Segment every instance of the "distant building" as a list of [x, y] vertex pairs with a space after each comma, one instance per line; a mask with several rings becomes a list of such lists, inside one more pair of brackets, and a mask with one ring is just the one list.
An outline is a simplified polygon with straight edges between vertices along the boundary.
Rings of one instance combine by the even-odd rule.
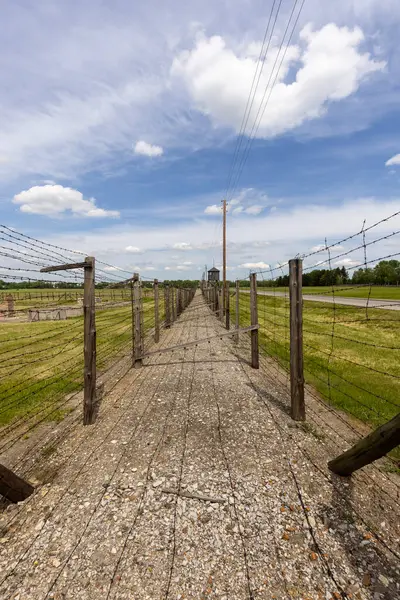
[[218, 282], [220, 279], [220, 271], [214, 267], [208, 270], [208, 281], [211, 282]]

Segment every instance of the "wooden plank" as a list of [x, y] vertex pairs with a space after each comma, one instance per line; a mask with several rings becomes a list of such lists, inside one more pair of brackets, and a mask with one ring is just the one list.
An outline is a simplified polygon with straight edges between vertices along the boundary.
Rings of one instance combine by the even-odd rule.
[[154, 279], [154, 299], [155, 321], [155, 332], [154, 337], [155, 343], [159, 343], [160, 333], [160, 328], [159, 305], [159, 286], [158, 279]]
[[96, 337], [95, 314], [95, 257], [88, 257], [85, 259], [84, 278], [84, 370], [84, 407], [83, 424], [88, 425], [94, 423], [96, 395]]
[[[252, 273], [250, 276], [250, 303], [251, 325], [254, 326], [258, 324], [258, 317], [257, 294], [257, 283], [256, 274]], [[251, 331], [251, 363], [253, 368], [259, 369], [259, 347], [258, 332], [258, 328]]]
[[29, 497], [34, 491], [34, 487], [5, 466], [0, 463], [0, 495], [15, 503], [22, 501]]
[[[240, 316], [239, 309], [240, 311], [239, 300], [239, 289], [240, 283], [237, 279], [236, 283], [236, 287], [235, 308], [235, 328], [238, 332], [240, 325]], [[235, 338], [236, 343], [240, 342], [239, 341], [239, 335], [240, 334], [236, 333]]]
[[390, 421], [381, 426], [355, 444], [354, 446], [339, 456], [328, 463], [328, 466], [331, 471], [342, 476], [348, 476], [357, 470], [369, 464], [382, 457], [392, 450], [400, 444], [400, 413]]
[[223, 320], [223, 314], [224, 316], [223, 307], [223, 289], [220, 287], [218, 287], [218, 302], [219, 314], [219, 318], [222, 323]]
[[259, 329], [259, 324], [242, 328], [237, 331], [233, 332], [233, 331], [226, 332], [205, 338], [200, 339], [182, 344], [145, 353], [140, 358], [145, 358], [149, 356], [156, 355], [163, 353], [170, 352], [177, 349], [186, 349], [187, 347], [196, 346], [201, 343], [207, 342], [213, 339], [222, 339], [222, 337], [226, 336], [252, 332]]
[[142, 307], [140, 289], [140, 285], [139, 274], [135, 272], [134, 277], [133, 289], [134, 291], [134, 330], [135, 334], [134, 341], [135, 342], [134, 346], [135, 350], [134, 355], [134, 367], [139, 369], [142, 365], [142, 358], [143, 353], [142, 338], [142, 318], [141, 313]]
[[[91, 263], [89, 263], [86, 258], [84, 262], [74, 263], [65, 264], [46, 267], [41, 268], [40, 271], [44, 273], [58, 271], [63, 270], [67, 270], [79, 268], [85, 268], [91, 267]], [[54, 298], [54, 293], [53, 296]]]
[[302, 259], [293, 259], [289, 261], [289, 285], [290, 307], [290, 370], [291, 392], [291, 415], [293, 420], [300, 421], [305, 421], [304, 381], [303, 363], [302, 302]]

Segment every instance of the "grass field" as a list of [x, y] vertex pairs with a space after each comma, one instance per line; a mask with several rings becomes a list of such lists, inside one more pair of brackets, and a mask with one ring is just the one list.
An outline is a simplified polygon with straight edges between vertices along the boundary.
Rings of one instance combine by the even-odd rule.
[[[79, 300], [83, 297], [83, 289], [45, 289], [41, 290], [37, 289], [21, 289], [17, 290], [0, 290], [0, 306], [6, 304], [6, 298], [10, 293], [14, 299], [14, 306], [15, 310], [31, 308], [72, 305], [77, 305]], [[131, 292], [129, 288], [106, 288], [104, 289], [96, 289], [95, 294], [96, 298], [101, 298], [101, 302], [113, 302], [126, 301], [130, 300]], [[144, 297], [148, 296], [151, 297], [153, 292], [150, 288], [144, 288], [143, 293]]]
[[[332, 305], [304, 301], [304, 360], [305, 378], [328, 402], [373, 426], [379, 425], [390, 419], [399, 412], [400, 382], [400, 315], [397, 311], [369, 310], [367, 321], [365, 309], [343, 306], [333, 311]], [[258, 296], [260, 346], [264, 353], [275, 358], [285, 369], [289, 370], [289, 305], [284, 297]], [[240, 294], [240, 323], [244, 327], [250, 323], [249, 294]], [[235, 319], [235, 302], [231, 302], [231, 318]]]
[[[344, 297], [367, 298], [387, 300], [400, 300], [400, 287], [392, 286], [363, 286], [357, 287], [349, 285], [350, 286], [334, 286], [335, 295]], [[305, 286], [303, 289], [303, 294], [323, 294], [325, 295], [332, 294], [332, 286]], [[259, 291], [278, 291], [283, 292], [288, 289], [283, 287], [269, 288], [265, 288], [259, 286]]]
[[[44, 412], [48, 413], [48, 419], [57, 421], [65, 415], [65, 396], [83, 388], [83, 317], [76, 317], [62, 321], [24, 322], [0, 322], [0, 425], [4, 425], [15, 419], [26, 418], [38, 413], [38, 417], [42, 417]], [[131, 303], [126, 306], [96, 310], [97, 348], [97, 368], [100, 373], [116, 361], [119, 356], [130, 352], [132, 343], [132, 324]], [[144, 327], [146, 332], [154, 326], [154, 302], [152, 298], [144, 298]], [[162, 296], [160, 302], [160, 318], [164, 319]]]

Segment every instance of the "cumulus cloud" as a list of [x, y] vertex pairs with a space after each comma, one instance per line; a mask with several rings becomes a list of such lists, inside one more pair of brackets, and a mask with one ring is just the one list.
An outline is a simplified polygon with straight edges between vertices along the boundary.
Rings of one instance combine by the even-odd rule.
[[337, 266], [351, 267], [356, 266], [361, 264], [360, 261], [354, 260], [349, 258], [346, 258], [339, 260], [334, 263]]
[[222, 207], [215, 204], [214, 205], [210, 205], [205, 208], [204, 213], [208, 215], [220, 215], [222, 212]]
[[173, 244], [173, 248], [177, 250], [181, 250], [183, 251], [188, 250], [192, 250], [192, 247], [190, 243], [182, 242], [178, 243]]
[[396, 154], [388, 160], [386, 161], [385, 165], [388, 166], [395, 166], [400, 165], [400, 154]]
[[74, 215], [86, 217], [100, 218], [107, 217], [119, 217], [119, 211], [102, 209], [96, 206], [96, 202], [94, 198], [84, 199], [82, 193], [72, 188], [49, 184], [41, 186], [34, 186], [14, 196], [12, 202], [20, 206], [20, 211], [26, 213], [53, 216], [58, 216], [69, 212]]
[[137, 254], [142, 253], [142, 250], [141, 252], [140, 248], [134, 246], [128, 245], [125, 249], [126, 252]]
[[[281, 64], [278, 47], [270, 48], [260, 78], [249, 120], [250, 128], [256, 119], [258, 108], [262, 106], [257, 137], [271, 138], [299, 126], [306, 121], [318, 118], [325, 114], [329, 103], [341, 100], [356, 92], [362, 82], [371, 74], [385, 69], [385, 62], [375, 60], [370, 53], [361, 52], [360, 47], [364, 39], [363, 31], [358, 27], [352, 29], [331, 23], [314, 32], [311, 25], [305, 26], [300, 33], [300, 44], [289, 46]], [[225, 40], [219, 36], [208, 37], [200, 35], [193, 50], [183, 52], [173, 61], [172, 74], [182, 79], [199, 110], [210, 117], [215, 123], [231, 127], [239, 131], [257, 63], [253, 50], [241, 51], [227, 47]], [[296, 68], [295, 77], [286, 83], [286, 77]], [[269, 83], [275, 83], [271, 97]], [[265, 112], [266, 101], [269, 107]]]
[[263, 209], [263, 206], [259, 205], [254, 205], [245, 209], [244, 212], [251, 215], [257, 215], [261, 213]]
[[266, 263], [261, 261], [262, 262], [250, 262], [242, 264], [240, 264], [238, 268], [255, 269], [269, 269], [269, 264]]
[[184, 264], [183, 265], [169, 266], [165, 266], [164, 270], [169, 271], [186, 271], [190, 270], [190, 267], [188, 265]]
[[151, 157], [157, 157], [163, 155], [163, 148], [160, 146], [150, 144], [140, 139], [135, 145], [134, 150], [135, 154]]

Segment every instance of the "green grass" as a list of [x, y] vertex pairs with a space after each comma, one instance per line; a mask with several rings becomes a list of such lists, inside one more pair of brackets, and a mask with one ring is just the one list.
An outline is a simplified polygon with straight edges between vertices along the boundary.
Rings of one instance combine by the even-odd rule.
[[[55, 306], [76, 306], [80, 305], [79, 299], [83, 298], [83, 289], [45, 289], [41, 290], [37, 289], [17, 289], [15, 290], [0, 290], [0, 305], [6, 306], [6, 298], [10, 293], [14, 299], [14, 306], [15, 310], [22, 310], [30, 308], [48, 307]], [[112, 302], [129, 301], [131, 297], [131, 293], [130, 288], [107, 288], [105, 289], [96, 289], [95, 294], [96, 298], [101, 298], [102, 302]], [[143, 292], [144, 296], [151, 296], [153, 292], [149, 289], [144, 288]]]
[[[350, 285], [346, 286], [342, 285], [343, 286], [334, 286], [335, 295], [343, 297], [366, 298], [388, 300], [400, 300], [400, 286], [362, 286], [358, 287]], [[303, 294], [322, 294], [327, 295], [332, 294], [332, 286], [305, 286], [303, 289]], [[258, 291], [268, 291], [273, 292], [274, 290], [282, 292], [287, 291], [287, 288], [282, 287], [270, 288], [265, 288], [259, 285]]]
[[[69, 412], [68, 403], [68, 395], [81, 390], [83, 386], [83, 317], [77, 317], [61, 321], [25, 322], [0, 322], [0, 425], [37, 414], [37, 418], [58, 422]], [[97, 369], [100, 373], [109, 367], [120, 355], [131, 353], [132, 341], [132, 322], [131, 303], [125, 306], [105, 309], [96, 308], [97, 349]], [[154, 326], [154, 301], [150, 297], [144, 299], [144, 327], [146, 332]], [[160, 295], [160, 319], [164, 318], [162, 293]]]
[[[400, 402], [400, 371], [399, 350], [389, 348], [400, 348], [400, 312], [369, 309], [367, 321], [365, 309], [343, 306], [333, 311], [332, 305], [305, 301], [303, 314], [304, 324], [304, 367], [306, 381], [311, 384], [327, 402], [374, 427], [388, 421], [398, 413]], [[289, 304], [283, 297], [258, 296], [258, 304], [260, 345], [264, 353], [275, 358], [287, 371], [289, 367]], [[240, 294], [240, 320], [242, 327], [250, 323], [249, 294]], [[235, 302], [231, 306], [232, 319], [235, 319]]]

